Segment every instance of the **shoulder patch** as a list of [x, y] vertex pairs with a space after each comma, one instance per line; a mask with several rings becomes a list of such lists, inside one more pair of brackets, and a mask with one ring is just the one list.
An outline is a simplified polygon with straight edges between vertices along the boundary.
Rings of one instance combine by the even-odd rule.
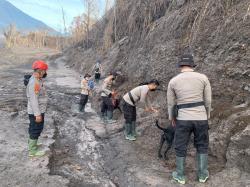
[[39, 94], [40, 90], [40, 84], [36, 82], [35, 83], [34, 88], [35, 94]]

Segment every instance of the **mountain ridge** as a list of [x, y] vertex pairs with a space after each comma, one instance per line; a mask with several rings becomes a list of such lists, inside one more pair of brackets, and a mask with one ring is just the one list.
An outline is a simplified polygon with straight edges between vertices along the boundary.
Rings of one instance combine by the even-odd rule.
[[58, 32], [41, 21], [32, 17], [19, 9], [13, 5], [9, 2], [5, 0], [1, 0], [0, 3], [0, 18], [1, 16], [0, 25], [0, 32], [3, 32], [10, 24], [14, 24], [19, 32], [28, 32], [32, 31], [45, 30], [49, 32], [54, 34]]

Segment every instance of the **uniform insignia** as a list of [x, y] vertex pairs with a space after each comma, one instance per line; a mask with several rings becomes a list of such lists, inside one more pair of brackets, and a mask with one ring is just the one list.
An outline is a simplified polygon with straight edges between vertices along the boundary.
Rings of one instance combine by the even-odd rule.
[[39, 94], [40, 90], [40, 84], [39, 83], [35, 83], [34, 89], [35, 93], [35, 94]]

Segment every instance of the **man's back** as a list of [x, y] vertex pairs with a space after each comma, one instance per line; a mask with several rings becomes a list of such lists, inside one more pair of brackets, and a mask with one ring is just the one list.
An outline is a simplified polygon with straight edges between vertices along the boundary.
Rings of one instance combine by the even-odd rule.
[[[169, 84], [168, 95], [168, 101], [172, 108], [173, 103], [178, 105], [183, 104], [195, 103], [203, 101], [205, 102], [205, 108], [204, 106], [200, 106], [191, 108], [180, 109], [179, 111], [178, 120], [207, 120], [209, 117], [211, 101], [211, 89], [210, 84], [208, 79], [205, 75], [195, 72], [191, 71], [187, 71], [181, 73], [172, 79]], [[175, 103], [173, 102], [175, 99]]]

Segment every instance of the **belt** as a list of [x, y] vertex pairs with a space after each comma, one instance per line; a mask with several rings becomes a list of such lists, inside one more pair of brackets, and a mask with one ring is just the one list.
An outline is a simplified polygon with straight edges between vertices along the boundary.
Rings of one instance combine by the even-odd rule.
[[204, 106], [205, 104], [203, 101], [202, 102], [190, 103], [177, 105], [178, 110], [179, 109], [190, 108], [201, 106]]

